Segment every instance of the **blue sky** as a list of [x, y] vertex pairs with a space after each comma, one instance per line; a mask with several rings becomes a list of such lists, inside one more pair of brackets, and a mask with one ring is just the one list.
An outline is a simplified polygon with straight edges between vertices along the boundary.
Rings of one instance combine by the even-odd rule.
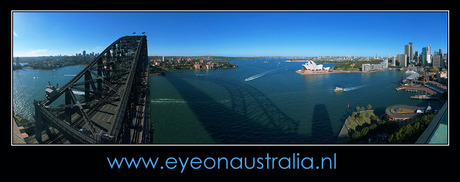
[[121, 36], [144, 32], [147, 36], [149, 55], [181, 55], [260, 56], [344, 56], [348, 55], [361, 56], [385, 56], [389, 53], [393, 55], [404, 53], [404, 45], [413, 42], [414, 50], [421, 52], [422, 47], [432, 45], [432, 51], [442, 49], [447, 53], [448, 27], [447, 12], [13, 12], [13, 56], [74, 55], [83, 51], [90, 52], [101, 52], [110, 44]]

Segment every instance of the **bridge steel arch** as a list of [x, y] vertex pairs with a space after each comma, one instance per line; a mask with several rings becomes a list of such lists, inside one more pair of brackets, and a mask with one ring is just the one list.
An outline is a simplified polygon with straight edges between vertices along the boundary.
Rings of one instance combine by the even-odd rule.
[[[46, 89], [46, 99], [39, 101], [34, 101], [36, 128], [36, 138], [41, 143], [52, 143], [66, 140], [72, 143], [151, 143], [153, 132], [150, 122], [150, 100], [149, 67], [146, 35], [141, 36], [125, 36], [118, 39], [111, 44], [78, 74], [62, 87], [58, 88], [50, 85]], [[44, 129], [50, 138], [44, 142], [41, 137]]]

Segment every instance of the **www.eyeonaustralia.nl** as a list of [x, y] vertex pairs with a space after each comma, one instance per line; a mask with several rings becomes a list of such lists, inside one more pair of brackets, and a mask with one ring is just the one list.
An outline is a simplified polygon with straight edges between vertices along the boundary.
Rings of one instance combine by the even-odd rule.
[[258, 169], [260, 170], [265, 169], [269, 170], [272, 169], [281, 169], [285, 170], [294, 169], [302, 169], [306, 170], [315, 169], [319, 170], [330, 169], [337, 169], [337, 157], [336, 152], [329, 156], [316, 157], [310, 156], [305, 156], [298, 153], [293, 153], [289, 156], [271, 156], [268, 152], [266, 156], [252, 157], [173, 157], [169, 157], [163, 160], [159, 157], [115, 157], [113, 158], [107, 157], [107, 161], [111, 169], [120, 169], [124, 168], [131, 169], [137, 169], [142, 168], [146, 169], [175, 170], [179, 170], [182, 174], [185, 170], [212, 169], [249, 169], [247, 170]]

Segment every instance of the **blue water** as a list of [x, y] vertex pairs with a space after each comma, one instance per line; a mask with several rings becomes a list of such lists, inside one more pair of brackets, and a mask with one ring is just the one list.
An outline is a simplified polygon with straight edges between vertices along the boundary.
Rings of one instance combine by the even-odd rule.
[[70, 66], [61, 68], [54, 70], [48, 70], [26, 69], [17, 70], [13, 71], [13, 104], [14, 112], [30, 120], [33, 120], [34, 112], [33, 100], [43, 100], [45, 97], [45, 88], [49, 85], [48, 81], [54, 86], [60, 87], [65, 85], [69, 81], [77, 74], [87, 66], [84, 65], [78, 65], [74, 66]]
[[[373, 73], [355, 73], [316, 75], [300, 75], [294, 72], [300, 68], [303, 63], [285, 62], [281, 59], [258, 59], [254, 60], [233, 60], [239, 67], [235, 69], [207, 70], [194, 70], [167, 72], [164, 77], [151, 77], [152, 120], [155, 125], [154, 143], [334, 143], [339, 132], [347, 116], [358, 106], [366, 107], [370, 103], [377, 114], [381, 114], [387, 106], [397, 104], [428, 106], [428, 101], [412, 100], [408, 96], [416, 94], [395, 90], [403, 76], [408, 76], [402, 71], [385, 71]], [[333, 89], [338, 86], [344, 88], [344, 92], [334, 94]], [[430, 102], [431, 106], [440, 107], [440, 103]]]
[[[303, 63], [295, 62], [286, 62], [282, 59], [251, 59], [249, 60], [232, 60], [240, 67], [231, 69], [205, 70], [187, 70], [166, 72], [166, 76], [151, 76], [151, 120], [155, 126], [154, 137], [154, 143], [334, 143], [339, 132], [347, 116], [358, 106], [366, 107], [370, 103], [377, 114], [384, 112], [385, 107], [396, 104], [404, 104], [422, 106], [431, 105], [434, 109], [442, 107], [439, 103], [432, 101], [411, 100], [409, 96], [417, 94], [403, 91], [396, 91], [402, 77], [408, 75], [403, 71], [385, 71], [365, 74], [359, 73], [316, 75], [300, 75], [294, 72], [300, 68]], [[32, 120], [34, 115], [33, 100], [41, 100], [45, 98], [45, 89], [49, 81], [54, 85], [62, 86], [86, 66], [80, 65], [61, 68], [54, 71], [27, 69], [13, 71], [13, 106], [14, 112]], [[334, 94], [333, 89], [338, 86], [344, 88], [344, 92]]]

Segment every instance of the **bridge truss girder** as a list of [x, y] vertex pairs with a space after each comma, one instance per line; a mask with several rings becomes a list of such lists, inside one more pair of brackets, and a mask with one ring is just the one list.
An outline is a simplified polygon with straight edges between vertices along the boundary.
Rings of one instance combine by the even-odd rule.
[[[133, 143], [133, 128], [136, 128], [134, 119], [139, 120], [133, 113], [137, 113], [138, 105], [143, 104], [149, 104], [150, 102], [139, 103], [139, 97], [144, 95], [144, 100], [149, 95], [148, 72], [148, 58], [146, 36], [124, 36], [115, 41], [110, 45], [84, 69], [61, 88], [57, 88], [50, 86], [47, 90], [47, 94], [45, 99], [41, 101], [34, 101], [36, 126], [36, 136], [38, 141], [42, 143], [41, 133], [44, 129], [50, 136], [54, 133], [49, 131], [49, 127], [55, 128], [68, 140], [72, 143]], [[146, 127], [145, 131], [150, 131], [150, 125], [149, 118], [144, 117], [142, 121], [142, 127]], [[113, 115], [104, 122], [98, 120], [96, 115], [105, 115]], [[144, 112], [149, 112], [149, 107], [142, 107]], [[137, 142], [145, 143], [150, 141], [144, 140], [134, 140]], [[83, 93], [82, 97], [76, 96], [76, 92]], [[150, 132], [139, 132], [147, 136]], [[111, 108], [112, 110], [104, 110], [104, 108]], [[143, 138], [149, 139], [152, 137], [144, 137]]]

